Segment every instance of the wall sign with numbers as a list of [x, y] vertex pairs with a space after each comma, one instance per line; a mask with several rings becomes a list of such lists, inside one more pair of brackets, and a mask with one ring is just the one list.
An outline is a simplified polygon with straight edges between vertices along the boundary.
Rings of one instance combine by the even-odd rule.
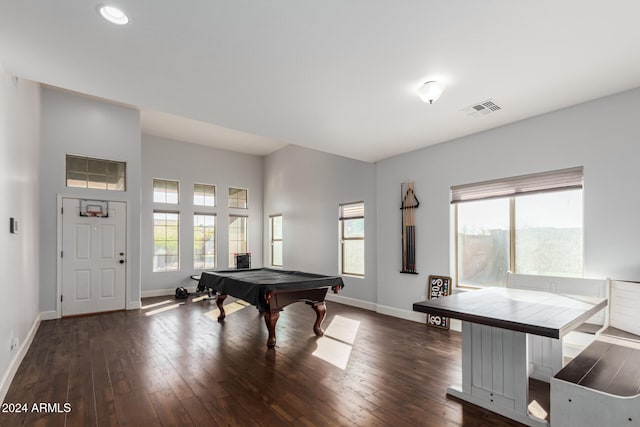
[[[450, 294], [452, 278], [444, 276], [437, 276], [431, 275], [428, 279], [428, 299], [435, 299], [447, 296]], [[438, 316], [429, 314], [427, 317], [427, 325], [430, 326], [437, 327], [445, 329], [449, 329], [449, 318], [444, 316]]]

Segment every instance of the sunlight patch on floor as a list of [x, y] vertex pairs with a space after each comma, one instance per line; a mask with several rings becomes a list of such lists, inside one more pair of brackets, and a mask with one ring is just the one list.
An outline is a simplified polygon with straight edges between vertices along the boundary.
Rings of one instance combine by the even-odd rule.
[[158, 309], [145, 312], [145, 316], [150, 316], [163, 312], [171, 310], [177, 308], [181, 305], [183, 305], [186, 303], [179, 303], [163, 307]]
[[[224, 305], [224, 309], [227, 316], [246, 307], [251, 305], [243, 301], [236, 301], [231, 303]], [[203, 314], [213, 320], [217, 320], [219, 315], [219, 311], [220, 310], [216, 309]]]
[[360, 323], [359, 321], [336, 315], [331, 322], [325, 331], [325, 335], [339, 341], [352, 345], [355, 341]]
[[346, 369], [354, 343], [356, 338], [360, 323], [359, 321], [336, 315], [326, 329], [323, 337], [319, 338], [316, 342], [318, 348], [311, 354], [343, 370]]
[[350, 357], [352, 346], [328, 337], [321, 337], [316, 341], [317, 349], [312, 354], [312, 355], [333, 365], [343, 370], [346, 369]]
[[163, 301], [147, 305], [143, 306], [141, 306], [141, 309], [144, 310], [163, 305], [171, 303], [174, 300], [167, 300]]
[[536, 417], [544, 420], [545, 419], [547, 418], [548, 414], [541, 406], [536, 400], [533, 400], [528, 406], [529, 413], [530, 413]]

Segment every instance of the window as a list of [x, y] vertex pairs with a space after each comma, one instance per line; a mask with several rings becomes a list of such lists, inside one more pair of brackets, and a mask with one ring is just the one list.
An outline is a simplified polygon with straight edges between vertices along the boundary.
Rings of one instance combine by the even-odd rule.
[[215, 228], [216, 216], [211, 214], [194, 214], [194, 269], [210, 269], [215, 268]]
[[229, 190], [229, 207], [234, 208], [247, 209], [247, 189], [232, 188], [232, 186]]
[[228, 268], [235, 268], [234, 255], [238, 253], [247, 253], [247, 216], [239, 216], [229, 215], [229, 247]]
[[174, 212], [166, 212], [154, 211], [153, 215], [154, 221], [154, 236], [153, 269], [154, 272], [179, 271], [179, 214]]
[[340, 226], [340, 242], [341, 274], [364, 276], [364, 202], [345, 204], [340, 206], [340, 214], [339, 218]]
[[524, 196], [515, 199], [515, 265], [514, 271], [519, 274], [545, 275], [579, 277], [583, 275], [583, 230], [582, 189], [562, 192]]
[[523, 274], [582, 277], [583, 270], [582, 168], [568, 169], [456, 187], [452, 187], [452, 200], [456, 208], [457, 277], [459, 285], [484, 286], [506, 286], [508, 271]]
[[117, 191], [126, 191], [126, 163], [124, 162], [106, 160], [70, 155], [66, 155], [66, 187], [73, 187], [99, 189]]
[[283, 267], [283, 249], [282, 226], [282, 215], [274, 215], [270, 217], [270, 226], [271, 248], [271, 266], [279, 267]]
[[153, 179], [153, 200], [155, 203], [178, 204], [179, 202], [179, 185], [177, 181], [164, 180], [158, 179]]
[[194, 184], [194, 197], [193, 204], [199, 206], [215, 206], [215, 200], [216, 188], [214, 185], [200, 184]]
[[493, 200], [470, 202], [457, 205], [458, 237], [458, 283], [481, 286], [496, 286], [505, 285], [510, 262], [509, 252], [510, 222], [509, 199], [498, 199]]

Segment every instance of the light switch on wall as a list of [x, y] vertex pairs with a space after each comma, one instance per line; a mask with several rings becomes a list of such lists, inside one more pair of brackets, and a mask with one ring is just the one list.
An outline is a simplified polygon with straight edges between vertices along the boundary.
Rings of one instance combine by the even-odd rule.
[[15, 234], [19, 233], [18, 232], [18, 220], [12, 217], [10, 219], [10, 233]]

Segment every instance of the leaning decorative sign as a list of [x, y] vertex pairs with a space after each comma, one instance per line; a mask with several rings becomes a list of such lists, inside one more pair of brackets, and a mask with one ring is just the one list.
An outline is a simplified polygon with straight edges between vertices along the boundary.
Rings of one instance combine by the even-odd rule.
[[[445, 276], [440, 276], [430, 275], [428, 279], [428, 299], [435, 299], [447, 296], [450, 294], [451, 284], [452, 278]], [[428, 314], [427, 319], [427, 325], [445, 329], [449, 329], [449, 318], [444, 316], [440, 316]]]

